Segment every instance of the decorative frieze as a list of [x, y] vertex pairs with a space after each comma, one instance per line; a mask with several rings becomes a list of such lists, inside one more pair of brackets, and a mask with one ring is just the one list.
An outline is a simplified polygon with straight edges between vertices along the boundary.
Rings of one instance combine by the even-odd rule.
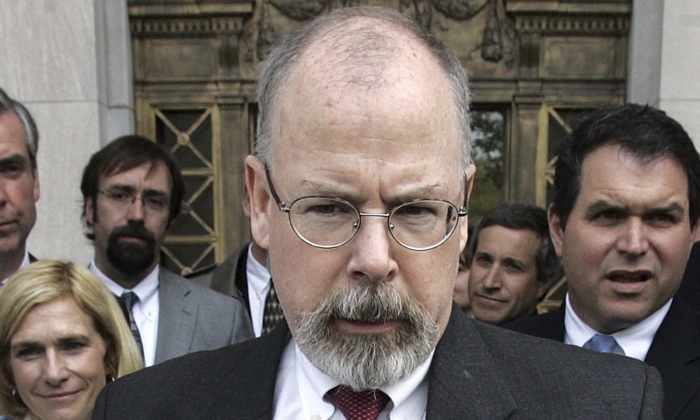
[[564, 16], [532, 15], [526, 14], [524, 15], [517, 15], [515, 21], [516, 30], [522, 33], [572, 34], [590, 34], [594, 35], [605, 34], [628, 34], [630, 25], [630, 16], [598, 16], [594, 17], [588, 16]]
[[132, 36], [136, 38], [149, 37], [166, 37], [170, 36], [175, 37], [196, 37], [230, 35], [235, 35], [241, 32], [242, 26], [242, 17], [236, 17], [210, 18], [205, 17], [193, 17], [189, 18], [142, 18], [132, 19], [131, 24], [131, 30]]

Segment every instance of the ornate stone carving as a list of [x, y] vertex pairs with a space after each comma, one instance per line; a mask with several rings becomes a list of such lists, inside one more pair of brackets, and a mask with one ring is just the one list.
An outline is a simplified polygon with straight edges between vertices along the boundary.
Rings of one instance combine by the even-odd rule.
[[296, 20], [304, 20], [312, 18], [319, 15], [329, 4], [331, 0], [269, 0], [278, 10], [286, 16]]
[[500, 61], [503, 57], [503, 44], [500, 23], [496, 8], [496, 3], [492, 1], [487, 8], [488, 17], [484, 32], [481, 53], [482, 58], [487, 61], [496, 62]]
[[629, 32], [630, 22], [629, 16], [610, 17], [566, 16], [528, 15], [521, 15], [516, 17], [516, 28], [519, 32], [528, 33], [539, 33], [562, 34], [625, 34]]
[[433, 6], [447, 16], [456, 20], [466, 20], [471, 18], [481, 11], [490, 0], [432, 0]]
[[131, 32], [134, 37], [167, 36], [174, 36], [178, 37], [185, 36], [236, 35], [241, 29], [242, 19], [237, 17], [225, 18], [196, 18], [184, 18], [154, 19], [148, 18], [136, 19], [132, 19], [131, 26]]

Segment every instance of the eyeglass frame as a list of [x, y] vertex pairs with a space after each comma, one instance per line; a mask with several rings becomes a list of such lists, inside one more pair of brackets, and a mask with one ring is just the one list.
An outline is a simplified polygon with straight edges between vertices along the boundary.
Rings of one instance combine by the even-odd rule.
[[[264, 166], [266, 178], [272, 196], [281, 212], [287, 213], [289, 222], [292, 229], [301, 240], [311, 246], [322, 249], [332, 249], [340, 247], [350, 242], [357, 234], [361, 227], [362, 221], [362, 217], [366, 216], [371, 217], [386, 217], [388, 230], [392, 238], [400, 245], [407, 249], [414, 251], [427, 251], [436, 248], [444, 243], [453, 235], [457, 228], [458, 223], [455, 224], [450, 233], [446, 235], [436, 244], [429, 247], [421, 248], [409, 246], [403, 243], [394, 235], [392, 226], [389, 221], [395, 210], [407, 204], [425, 201], [437, 201], [447, 203], [457, 210], [457, 218], [463, 217], [468, 215], [468, 201], [469, 199], [467, 191], [468, 180], [466, 175], [463, 171], [463, 180], [464, 200], [463, 205], [460, 209], [454, 204], [446, 200], [422, 199], [411, 200], [394, 207], [389, 213], [373, 213], [361, 212], [355, 205], [348, 201], [337, 197], [317, 196], [304, 196], [293, 200], [289, 206], [280, 198], [272, 182], [269, 167], [266, 163]], [[298, 232], [291, 220], [291, 208], [297, 201], [309, 198], [330, 199], [348, 205], [356, 211], [359, 217], [357, 222], [357, 226], [351, 236], [346, 240], [336, 245], [321, 245], [311, 242]]]
[[[161, 209], [155, 209], [151, 208], [146, 204], [145, 199], [150, 197], [144, 197], [143, 194], [139, 196], [134, 193], [129, 193], [123, 190], [121, 193], [131, 197], [131, 201], [127, 204], [126, 200], [123, 205], [123, 208], [128, 208], [134, 204], [137, 199], [141, 202], [144, 208], [149, 211], [159, 213], [169, 210], [170, 204], [170, 198], [166, 196], [167, 198], [164, 207]], [[121, 202], [114, 198], [114, 194], [104, 190], [98, 190], [98, 194], [102, 194], [110, 200], [118, 204], [121, 204]]]

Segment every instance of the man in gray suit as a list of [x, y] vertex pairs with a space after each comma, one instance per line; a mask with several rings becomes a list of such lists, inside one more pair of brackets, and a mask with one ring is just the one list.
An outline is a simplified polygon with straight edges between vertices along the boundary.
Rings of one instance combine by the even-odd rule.
[[0, 88], [0, 285], [11, 275], [20, 268], [36, 260], [26, 249], [26, 241], [36, 221], [36, 210], [35, 203], [39, 200], [40, 189], [37, 160], [39, 137], [36, 125], [29, 111], [20, 103], [10, 97]]
[[246, 157], [247, 186], [251, 194], [251, 227], [257, 242], [269, 251], [270, 268], [286, 321], [264, 337], [222, 349], [193, 355], [125, 377], [108, 385], [97, 399], [93, 419], [356, 419], [353, 413], [362, 412], [367, 419], [583, 419], [660, 419], [661, 391], [659, 373], [640, 362], [528, 337], [467, 318], [451, 299], [460, 255], [468, 236], [467, 203], [475, 168], [470, 159], [467, 77], [458, 60], [420, 25], [391, 9], [361, 7], [333, 10], [281, 41], [269, 52], [259, 80], [259, 113], [256, 155]]
[[95, 256], [90, 267], [120, 301], [137, 343], [141, 344], [145, 365], [148, 366], [195, 351], [214, 349], [252, 338], [252, 330], [242, 302], [198, 285], [159, 266], [160, 250], [170, 223], [178, 214], [184, 193], [184, 185], [179, 167], [169, 153], [153, 142], [140, 136], [131, 135], [118, 138], [93, 155], [84, 171], [81, 186], [84, 202], [83, 217], [88, 229], [86, 236], [94, 242]]

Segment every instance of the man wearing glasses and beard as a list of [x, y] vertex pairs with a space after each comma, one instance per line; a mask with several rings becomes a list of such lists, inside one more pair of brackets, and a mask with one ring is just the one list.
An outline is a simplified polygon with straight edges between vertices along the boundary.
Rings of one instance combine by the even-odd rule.
[[94, 242], [95, 256], [90, 267], [119, 300], [134, 337], [141, 348], [146, 366], [196, 351], [214, 349], [252, 338], [252, 330], [242, 302], [198, 285], [159, 266], [160, 252], [168, 227], [179, 212], [184, 193], [184, 185], [179, 167], [168, 153], [155, 143], [143, 137], [133, 135], [118, 138], [93, 155], [84, 171], [81, 185], [84, 201], [83, 218], [87, 227], [86, 236]]
[[269, 251], [270, 272], [286, 318], [271, 333], [254, 340], [210, 352], [194, 354], [117, 380], [102, 391], [93, 413], [93, 419], [317, 419], [321, 420], [390, 419], [660, 419], [661, 387], [658, 372], [637, 362], [517, 334], [467, 318], [452, 300], [459, 255], [468, 237], [467, 202], [475, 169], [470, 158], [467, 78], [458, 60], [424, 28], [395, 11], [381, 7], [336, 8], [281, 40], [268, 54], [258, 82], [258, 123], [256, 155], [245, 158], [247, 186], [251, 196], [251, 229], [256, 242]]

